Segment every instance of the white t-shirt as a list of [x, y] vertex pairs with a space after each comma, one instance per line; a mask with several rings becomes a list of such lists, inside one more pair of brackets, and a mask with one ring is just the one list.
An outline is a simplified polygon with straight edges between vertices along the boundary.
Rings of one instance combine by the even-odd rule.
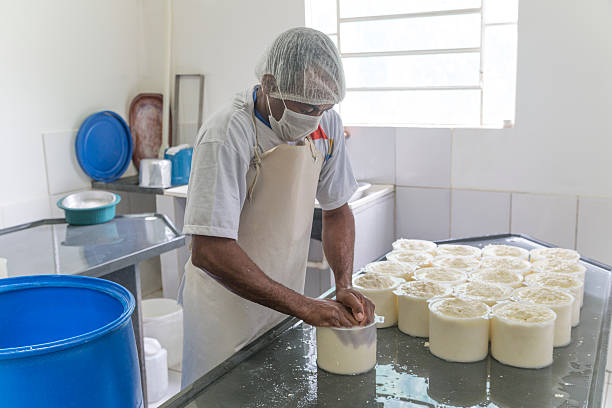
[[[239, 226], [240, 215], [248, 190], [246, 175], [254, 154], [253, 149], [255, 145], [254, 110], [254, 87], [244, 92], [237, 94], [231, 105], [214, 114], [200, 130], [196, 139], [187, 199], [183, 233], [237, 239]], [[328, 110], [322, 116], [320, 125], [325, 135], [314, 140], [316, 148], [322, 153], [325, 159], [319, 178], [316, 197], [324, 211], [334, 209], [346, 204], [357, 188], [357, 184], [346, 152], [342, 121], [336, 111]], [[255, 118], [260, 146], [266, 151], [284, 142], [259, 118]]]

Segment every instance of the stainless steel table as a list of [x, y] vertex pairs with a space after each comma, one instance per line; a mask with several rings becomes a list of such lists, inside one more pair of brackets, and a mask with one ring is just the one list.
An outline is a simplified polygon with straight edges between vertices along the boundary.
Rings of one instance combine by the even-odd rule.
[[139, 356], [144, 398], [146, 403], [146, 379], [144, 365], [141, 305], [140, 274], [137, 263], [184, 245], [185, 238], [174, 227], [164, 215], [156, 214], [121, 215], [106, 223], [86, 226], [70, 226], [62, 219], [49, 219], [0, 230], [0, 257], [8, 258], [8, 277], [47, 274], [83, 275], [107, 279], [121, 284], [133, 294], [136, 300], [136, 307], [132, 319]]
[[[554, 349], [554, 365], [540, 370], [518, 369], [501, 364], [490, 357], [480, 362], [468, 364], [446, 362], [431, 355], [426, 347], [426, 340], [403, 335], [396, 327], [378, 330], [377, 367], [368, 373], [356, 376], [342, 376], [330, 374], [318, 369], [316, 365], [316, 346], [313, 328], [294, 319], [288, 319], [163, 405], [164, 408], [237, 407], [426, 407], [442, 406], [463, 407], [597, 407], [601, 405], [611, 313], [609, 300], [612, 281], [609, 267], [593, 261], [582, 259], [588, 270], [580, 325], [572, 330], [572, 342], [568, 347]], [[497, 236], [448, 241], [469, 244], [481, 247], [490, 243], [508, 243], [529, 249], [549, 245], [520, 235]]]

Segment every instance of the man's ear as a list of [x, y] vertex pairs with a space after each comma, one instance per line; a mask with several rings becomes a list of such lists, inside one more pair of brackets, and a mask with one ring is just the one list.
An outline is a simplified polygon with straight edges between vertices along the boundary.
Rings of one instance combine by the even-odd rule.
[[273, 75], [269, 74], [265, 74], [262, 78], [261, 83], [262, 87], [262, 91], [266, 94], [277, 91], [276, 81]]

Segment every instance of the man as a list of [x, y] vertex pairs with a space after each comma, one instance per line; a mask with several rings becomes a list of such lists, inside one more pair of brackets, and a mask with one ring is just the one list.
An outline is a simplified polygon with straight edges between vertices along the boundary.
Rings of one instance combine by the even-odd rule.
[[[342, 123], [337, 113], [330, 109], [345, 95], [344, 73], [338, 51], [328, 37], [314, 29], [296, 28], [282, 33], [273, 43], [256, 71], [262, 83], [237, 96], [231, 105], [215, 114], [199, 132], [196, 142], [185, 217], [184, 233], [192, 235], [192, 255], [186, 266], [181, 292], [184, 314], [183, 387], [191, 383], [280, 321], [287, 313], [315, 326], [349, 327], [369, 324], [373, 319], [374, 305], [351, 287], [354, 243], [354, 218], [347, 203], [357, 186], [345, 149]], [[337, 291], [336, 300], [315, 299], [302, 296], [315, 196], [323, 209], [323, 248], [335, 276]]]

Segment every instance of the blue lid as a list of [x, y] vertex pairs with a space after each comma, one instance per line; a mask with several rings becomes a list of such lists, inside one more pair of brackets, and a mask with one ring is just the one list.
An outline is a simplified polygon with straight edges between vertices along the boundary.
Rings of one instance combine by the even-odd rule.
[[77, 134], [75, 146], [77, 159], [84, 172], [94, 180], [108, 182], [118, 179], [127, 169], [132, 158], [133, 148], [131, 133], [127, 123], [117, 114], [110, 111], [102, 111], [91, 115], [83, 122]]

